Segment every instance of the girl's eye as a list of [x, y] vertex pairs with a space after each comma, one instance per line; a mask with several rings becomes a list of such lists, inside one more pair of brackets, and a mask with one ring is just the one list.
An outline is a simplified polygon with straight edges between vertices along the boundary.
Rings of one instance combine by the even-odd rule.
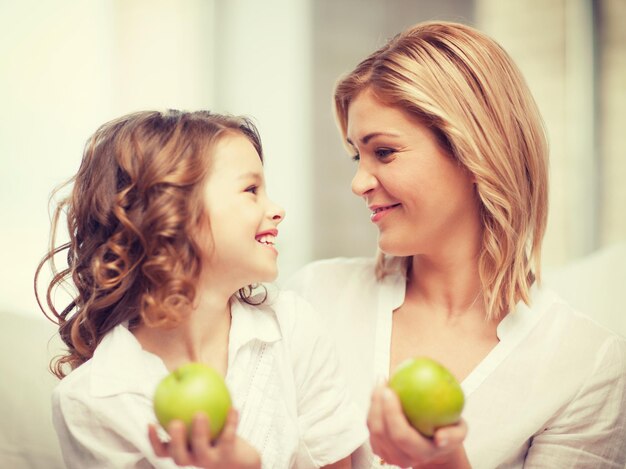
[[374, 153], [376, 157], [380, 159], [384, 159], [390, 156], [396, 152], [394, 149], [388, 148], [377, 148]]
[[257, 194], [258, 186], [254, 185], [252, 185], [245, 189], [245, 192], [248, 192], [256, 195]]
[[358, 153], [356, 154], [351, 157], [352, 161], [358, 162], [360, 160], [360, 156]]

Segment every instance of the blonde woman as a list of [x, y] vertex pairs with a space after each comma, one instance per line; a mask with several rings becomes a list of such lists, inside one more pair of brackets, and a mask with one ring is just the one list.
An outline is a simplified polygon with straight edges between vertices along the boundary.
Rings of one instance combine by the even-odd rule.
[[[419, 24], [398, 35], [359, 64], [336, 86], [335, 103], [340, 131], [356, 163], [352, 189], [371, 208], [371, 219], [379, 231], [377, 259], [334, 259], [311, 264], [294, 276], [289, 286], [305, 295], [325, 316], [338, 346], [355, 398], [370, 429], [370, 442], [352, 456], [356, 467], [378, 467], [382, 465], [491, 468], [552, 467], [623, 467], [626, 462], [626, 341], [576, 312], [540, 283], [541, 244], [546, 225], [548, 182], [548, 151], [540, 114], [521, 74], [505, 51], [496, 42], [471, 27], [455, 23], [430, 22]], [[467, 400], [462, 423], [439, 429], [431, 440], [423, 437], [406, 423], [398, 399], [383, 383], [400, 362], [414, 356], [429, 356], [445, 364], [462, 384]]]

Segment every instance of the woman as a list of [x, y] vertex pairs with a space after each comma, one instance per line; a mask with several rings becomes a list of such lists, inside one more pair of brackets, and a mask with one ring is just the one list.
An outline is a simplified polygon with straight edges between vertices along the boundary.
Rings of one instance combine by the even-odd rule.
[[[351, 188], [371, 209], [371, 219], [379, 231], [377, 259], [334, 259], [311, 264], [295, 275], [289, 285], [309, 299], [325, 316], [336, 341], [355, 397], [370, 428], [370, 444], [358, 449], [353, 458], [357, 468], [383, 465], [492, 468], [497, 467], [623, 467], [626, 462], [626, 341], [573, 311], [556, 295], [540, 286], [541, 244], [547, 220], [547, 144], [539, 111], [517, 67], [497, 43], [469, 26], [432, 21], [411, 27], [368, 57], [337, 84], [334, 105], [341, 131], [357, 165]], [[467, 398], [462, 423], [437, 430], [433, 439], [424, 438], [406, 422], [397, 397], [382, 383], [401, 361], [414, 356], [429, 356], [445, 365], [461, 383]]]

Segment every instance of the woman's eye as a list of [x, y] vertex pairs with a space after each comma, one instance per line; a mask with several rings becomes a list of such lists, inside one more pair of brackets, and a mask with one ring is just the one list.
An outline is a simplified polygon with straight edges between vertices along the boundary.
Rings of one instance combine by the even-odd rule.
[[356, 154], [351, 157], [352, 161], [358, 162], [360, 160], [360, 156], [358, 153]]
[[382, 159], [386, 158], [390, 156], [394, 153], [397, 152], [393, 149], [389, 148], [377, 148], [374, 153], [377, 158]]
[[256, 185], [252, 185], [245, 189], [245, 192], [248, 192], [256, 195], [257, 193], [258, 187]]

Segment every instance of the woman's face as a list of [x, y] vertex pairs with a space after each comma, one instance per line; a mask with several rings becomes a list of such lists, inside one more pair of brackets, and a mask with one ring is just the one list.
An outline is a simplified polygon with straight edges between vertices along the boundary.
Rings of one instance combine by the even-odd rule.
[[404, 256], [438, 254], [452, 254], [458, 251], [459, 246], [471, 243], [476, 247], [480, 233], [479, 209], [471, 174], [459, 165], [453, 157], [440, 147], [434, 134], [418, 120], [400, 108], [388, 106], [382, 102], [369, 90], [365, 90], [354, 99], [348, 109], [347, 141], [354, 148], [358, 167], [352, 182], [352, 191], [364, 199], [371, 212], [371, 219], [379, 230], [379, 247], [385, 253], [396, 256]]

